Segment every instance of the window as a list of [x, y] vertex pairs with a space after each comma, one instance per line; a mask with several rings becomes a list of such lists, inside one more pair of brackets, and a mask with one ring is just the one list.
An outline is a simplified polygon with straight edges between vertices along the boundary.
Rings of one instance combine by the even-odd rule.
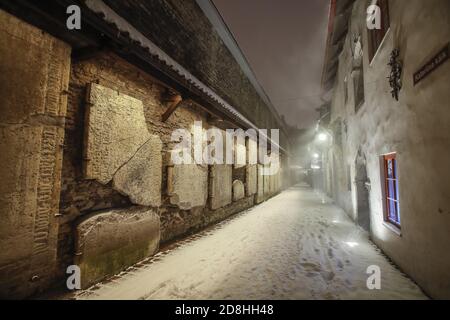
[[389, 7], [388, 0], [377, 0], [375, 4], [379, 6], [381, 10], [381, 28], [379, 29], [368, 30], [369, 54], [370, 63], [373, 59], [385, 36], [390, 26], [389, 11]]
[[386, 222], [390, 223], [399, 228], [401, 223], [400, 218], [399, 194], [398, 181], [397, 163], [396, 154], [391, 154], [383, 156], [384, 169], [385, 187], [385, 200], [386, 202], [385, 219]]

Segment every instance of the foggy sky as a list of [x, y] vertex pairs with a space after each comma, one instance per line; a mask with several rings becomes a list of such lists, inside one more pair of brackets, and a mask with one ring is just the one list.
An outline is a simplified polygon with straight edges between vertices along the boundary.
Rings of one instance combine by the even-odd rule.
[[329, 0], [212, 0], [224, 19], [250, 64], [258, 80], [281, 115], [285, 116], [287, 122], [291, 125], [305, 128], [312, 126], [318, 117], [315, 110], [320, 104], [320, 83], [325, 47]]

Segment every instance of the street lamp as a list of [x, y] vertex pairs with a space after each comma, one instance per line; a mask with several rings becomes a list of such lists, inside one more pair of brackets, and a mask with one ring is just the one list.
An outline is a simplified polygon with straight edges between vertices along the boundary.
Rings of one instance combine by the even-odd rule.
[[317, 137], [317, 138], [319, 142], [323, 142], [327, 141], [328, 137], [328, 135], [327, 134], [322, 132], [323, 133], [319, 133]]

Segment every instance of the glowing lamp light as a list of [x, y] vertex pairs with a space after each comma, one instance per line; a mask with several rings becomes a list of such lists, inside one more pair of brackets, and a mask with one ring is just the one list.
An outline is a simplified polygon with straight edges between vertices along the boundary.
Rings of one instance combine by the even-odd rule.
[[318, 141], [323, 142], [327, 141], [328, 137], [326, 133], [319, 133], [317, 137]]
[[312, 155], [314, 159], [319, 159], [320, 155], [317, 153], [315, 153]]

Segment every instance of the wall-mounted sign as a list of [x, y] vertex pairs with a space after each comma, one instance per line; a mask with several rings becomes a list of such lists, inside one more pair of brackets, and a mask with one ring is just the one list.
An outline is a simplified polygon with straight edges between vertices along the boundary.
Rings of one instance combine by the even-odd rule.
[[420, 69], [414, 74], [414, 85], [416, 85], [434, 71], [446, 61], [449, 59], [449, 42], [444, 48], [429, 61]]

